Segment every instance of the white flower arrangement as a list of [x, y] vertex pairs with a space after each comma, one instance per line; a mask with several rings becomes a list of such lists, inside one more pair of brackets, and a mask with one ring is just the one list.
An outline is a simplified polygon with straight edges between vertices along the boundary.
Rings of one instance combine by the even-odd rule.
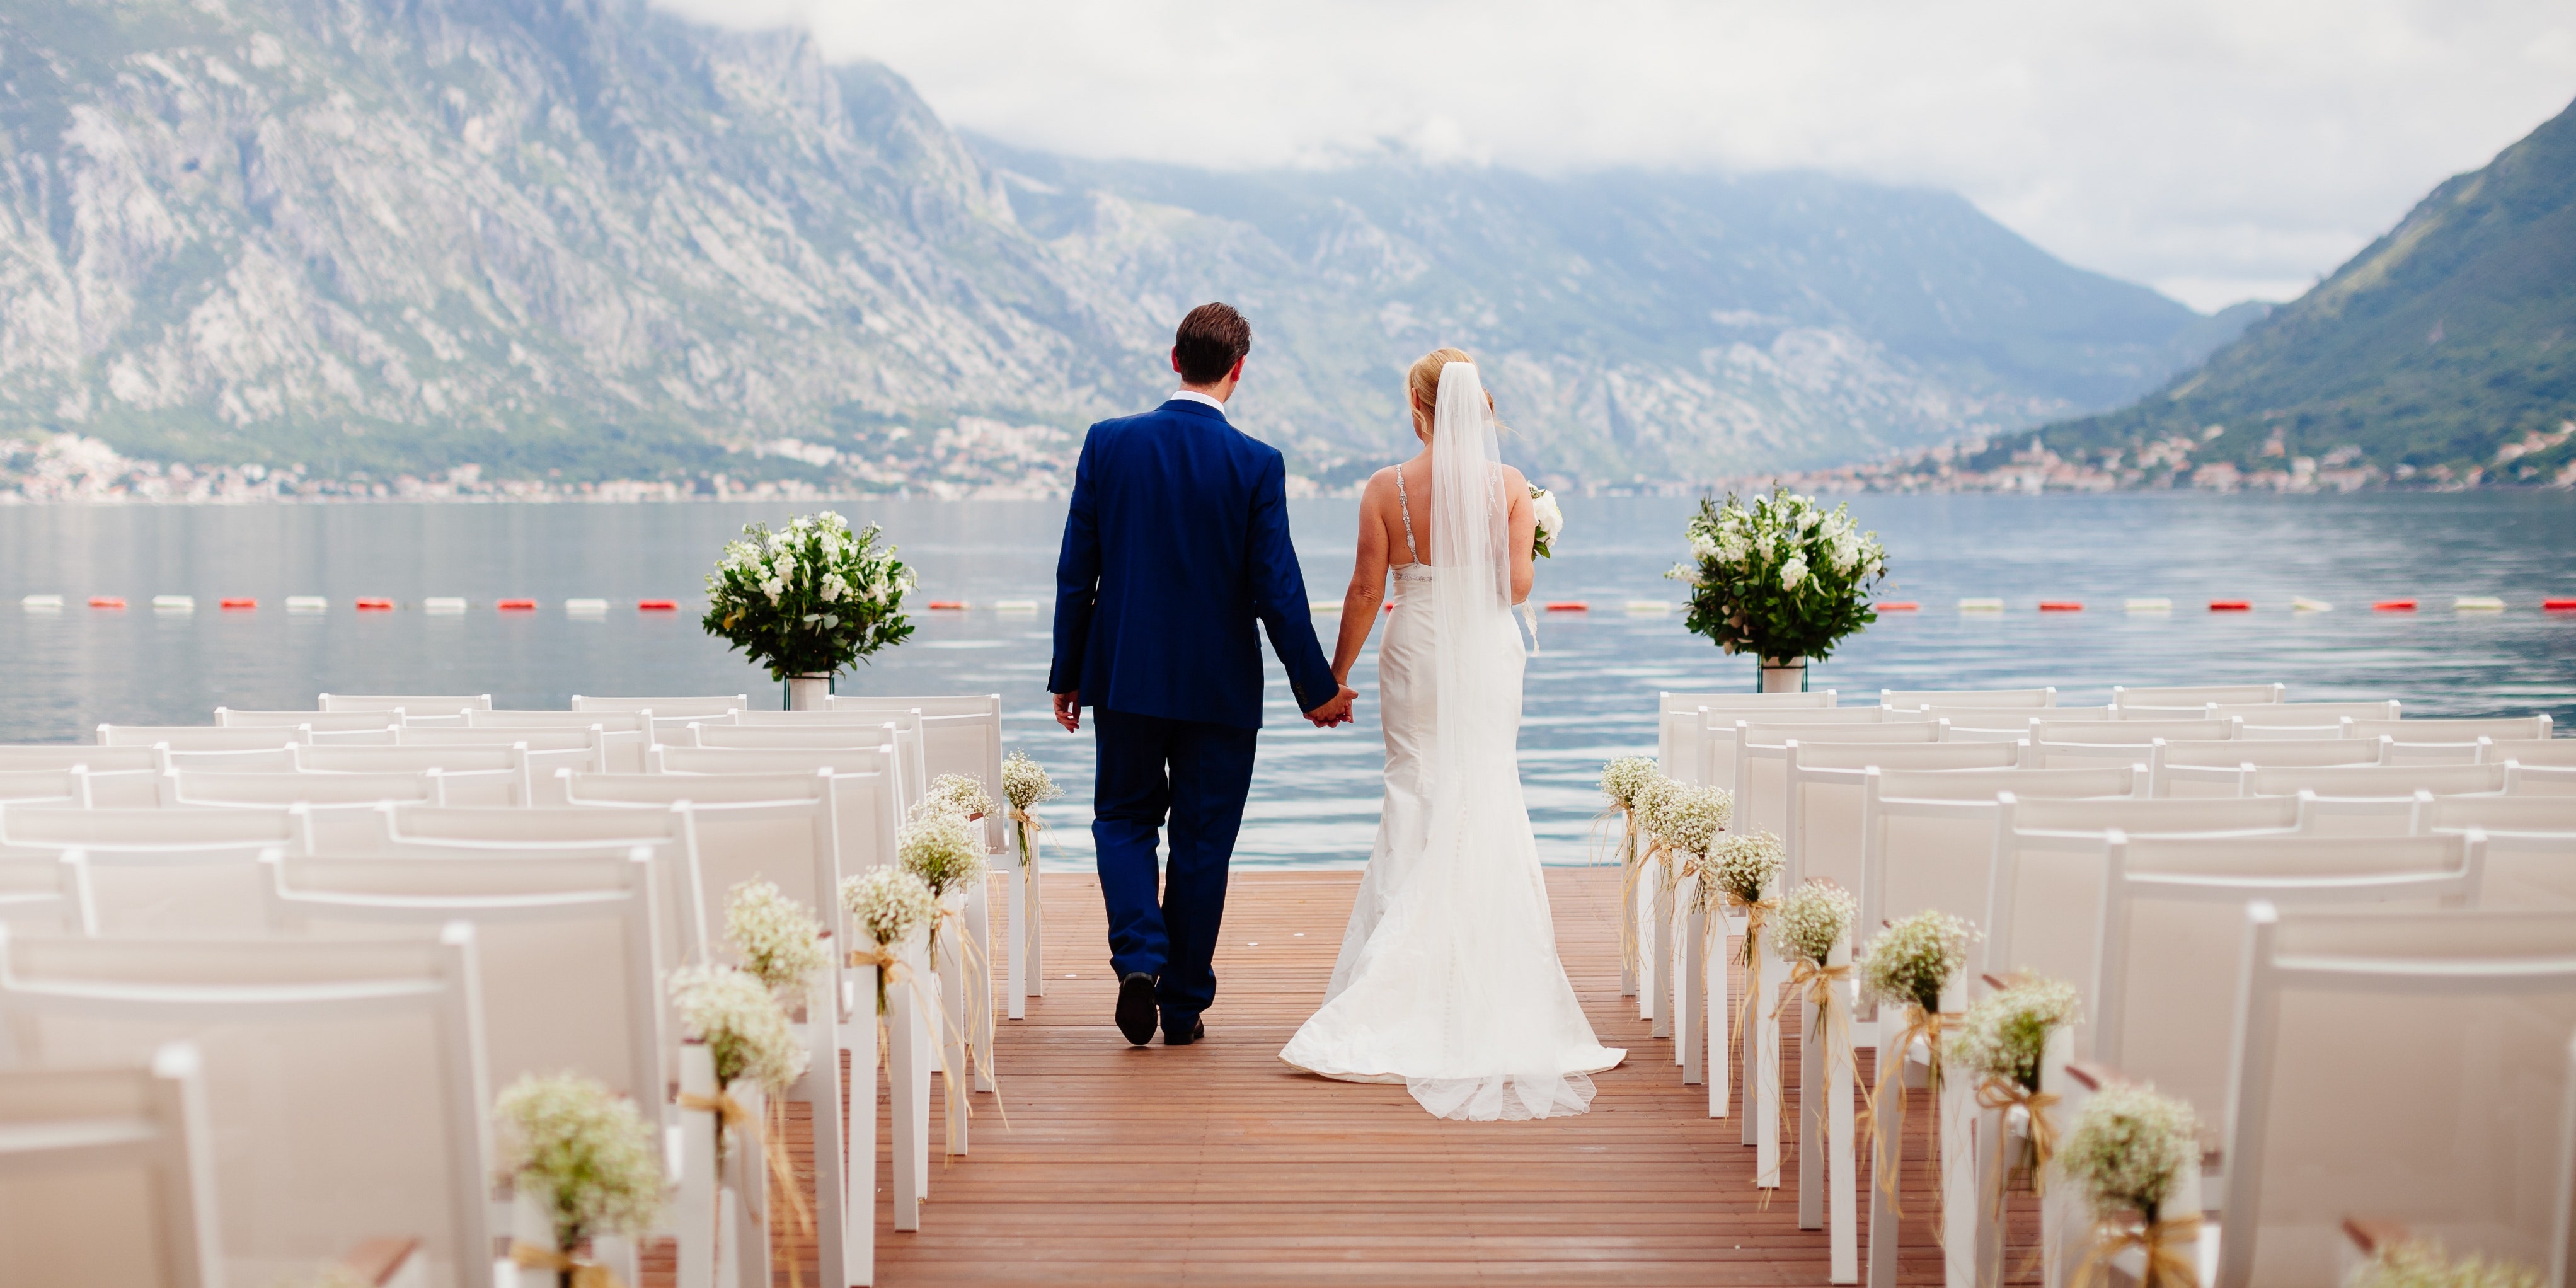
[[1766, 831], [1744, 834], [1712, 835], [1708, 844], [1697, 852], [1706, 855], [1700, 866], [1704, 892], [1722, 894], [1740, 906], [1757, 902], [1785, 865], [1785, 848], [1778, 837]]
[[725, 966], [691, 966], [673, 970], [670, 979], [671, 998], [685, 1037], [706, 1042], [713, 1057], [719, 1085], [749, 1077], [771, 1093], [781, 1091], [805, 1073], [810, 1052], [796, 1040], [787, 1017], [774, 996], [751, 974]]
[[1732, 794], [1720, 788], [1690, 785], [1665, 777], [1643, 794], [1639, 804], [1639, 822], [1641, 829], [1656, 837], [1667, 848], [1695, 855], [1706, 854], [1732, 818]]
[[770, 671], [773, 678], [836, 672], [908, 637], [913, 628], [901, 610], [903, 596], [917, 587], [916, 575], [895, 557], [895, 547], [875, 545], [880, 528], [873, 524], [854, 534], [843, 516], [826, 511], [793, 519], [782, 532], [757, 524], [744, 527], [743, 539], [728, 543], [706, 583], [710, 604], [701, 626]]
[[915, 809], [944, 809], [972, 821], [994, 811], [995, 806], [982, 780], [970, 775], [948, 773], [935, 776], [927, 787], [923, 800]]
[[1938, 1013], [1941, 990], [1962, 968], [1974, 931], [1966, 922], [1936, 910], [1926, 910], [1891, 924], [1870, 940], [1857, 963], [1864, 994], [1876, 1000], [1914, 1006], [1926, 1014]]
[[823, 929], [802, 904], [783, 895], [775, 884], [763, 879], [736, 884], [729, 893], [725, 924], [726, 937], [743, 959], [743, 968], [779, 995], [790, 998], [803, 998], [809, 977], [831, 964]]
[[658, 1223], [667, 1195], [660, 1136], [631, 1103], [594, 1079], [568, 1073], [552, 1076], [523, 1075], [502, 1091], [493, 1105], [503, 1173], [522, 1193], [533, 1193], [552, 1219], [559, 1249], [569, 1249], [585, 1237], [642, 1232]]
[[2097, 1221], [2112, 1221], [2131, 1211], [2154, 1222], [2183, 1168], [2199, 1166], [2196, 1117], [2188, 1105], [2141, 1084], [2112, 1084], [2095, 1093], [2077, 1115], [2055, 1158], [2062, 1170], [2088, 1200]]
[[2541, 1288], [2546, 1278], [2537, 1271], [2510, 1262], [2491, 1261], [2474, 1254], [2458, 1260], [2451, 1259], [2439, 1241], [2409, 1239], [2381, 1247], [2350, 1282], [2347, 1288]]
[[1686, 627], [1732, 652], [1749, 651], [1766, 660], [1825, 659], [1840, 640], [1876, 621], [1869, 594], [1885, 572], [1885, 553], [1874, 533], [1861, 533], [1843, 505], [1826, 512], [1810, 497], [1779, 489], [1746, 503], [1731, 493], [1722, 505], [1706, 500], [1685, 529], [1691, 557], [1665, 575], [1693, 587]]
[[1023, 751], [1013, 750], [1006, 759], [1002, 768], [1002, 782], [1005, 796], [1014, 810], [1024, 813], [1036, 804], [1063, 795], [1062, 790], [1053, 784], [1046, 771]]
[[920, 877], [941, 901], [984, 880], [989, 870], [981, 833], [966, 818], [946, 808], [916, 808], [911, 819], [899, 833], [898, 855], [901, 866]]
[[1563, 529], [1564, 519], [1557, 500], [1550, 491], [1531, 485], [1529, 489], [1535, 517], [1535, 526], [1533, 538], [1533, 555], [1537, 558], [1552, 558], [1552, 544]]
[[1973, 1077], [2005, 1081], [2028, 1091], [2038, 1091], [2044, 1049], [2053, 1030], [2076, 1019], [2079, 999], [2072, 985], [2054, 979], [2029, 978], [1986, 995], [1967, 1009], [1948, 1054]]
[[861, 931], [882, 948], [889, 948], [909, 938], [938, 915], [937, 896], [928, 883], [909, 869], [897, 866], [880, 866], [842, 880], [839, 897]]
[[1650, 757], [1632, 756], [1612, 759], [1604, 764], [1600, 780], [1603, 795], [1616, 807], [1634, 810], [1641, 793], [1661, 777], [1656, 761]]
[[1778, 946], [1787, 959], [1825, 962], [1837, 944], [1842, 942], [1857, 914], [1857, 902], [1852, 893], [1827, 877], [1810, 877], [1782, 898], [1780, 908], [1770, 922]]

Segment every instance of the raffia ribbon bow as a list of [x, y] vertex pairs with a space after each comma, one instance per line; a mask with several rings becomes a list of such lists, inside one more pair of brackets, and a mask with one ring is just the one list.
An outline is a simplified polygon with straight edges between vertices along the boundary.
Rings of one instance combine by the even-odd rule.
[[[1762, 992], [1760, 942], [1769, 915], [1778, 909], [1778, 899], [1743, 900], [1736, 892], [1728, 891], [1723, 895], [1727, 906], [1741, 911], [1746, 923], [1741, 961], [1746, 971], [1746, 989], [1735, 1018], [1732, 1037], [1739, 1063], [1743, 1065], [1745, 1079], [1749, 1082], [1754, 1074], [1745, 1046], [1752, 1019], [1757, 1015]], [[1724, 933], [1722, 919], [1711, 917], [1708, 932], [1712, 939]]]
[[520, 1268], [549, 1271], [558, 1274], [569, 1274], [572, 1288], [624, 1288], [623, 1284], [608, 1267], [600, 1263], [577, 1261], [565, 1253], [544, 1248], [513, 1239], [509, 1256], [512, 1263]]
[[2076, 1288], [2088, 1288], [2109, 1283], [2114, 1260], [2133, 1247], [2142, 1251], [2145, 1263], [2137, 1288], [2199, 1288], [2198, 1265], [2175, 1245], [2192, 1243], [2200, 1234], [2202, 1221], [2199, 1215], [2195, 1214], [2166, 1222], [2151, 1217], [2135, 1223], [2124, 1220], [2096, 1222], [2095, 1241], [2071, 1279]]
[[[2057, 1143], [2058, 1127], [2046, 1110], [2061, 1100], [2056, 1094], [2028, 1089], [2015, 1079], [1990, 1077], [1977, 1089], [1976, 1102], [1981, 1109], [2007, 1112], [2015, 1106], [2023, 1107], [2028, 1123], [2029, 1167], [2034, 1193], [2043, 1189], [2045, 1171], [2053, 1158]], [[1999, 1211], [2010, 1168], [1998, 1169], [1996, 1197]]]
[[[1937, 1099], [1942, 1080], [1942, 1038], [1948, 1014], [1909, 1003], [1914, 1016], [1892, 1042], [1882, 1040], [1878, 1048], [1880, 1071], [1875, 1095], [1865, 1092], [1874, 1147], [1874, 1169], [1894, 1215], [1903, 1216], [1898, 1181], [1903, 1152], [1902, 1132], [1885, 1131], [1877, 1107], [1892, 1095], [1895, 1116], [1901, 1121], [1906, 1111], [1908, 1097], [1904, 1072], [1912, 1043], [1919, 1038], [1925, 1042], [1929, 1057], [1929, 1088]], [[1942, 1196], [1942, 1189], [1935, 1187], [1936, 1203]]]
[[[1660, 838], [1638, 831], [1632, 814], [1628, 823], [1621, 888], [1622, 907], [1635, 909], [1638, 886], [1645, 870], [1663, 858], [1667, 849]], [[1644, 927], [1625, 914], [1621, 917], [1623, 968], [1631, 974], [1638, 972], [1643, 948]], [[1637, 842], [1641, 839], [1649, 843], [1641, 850]]]
[[[722, 1092], [712, 1096], [683, 1092], [676, 1102], [685, 1109], [715, 1112], [724, 1127], [742, 1132], [761, 1154], [770, 1172], [770, 1188], [783, 1195], [802, 1235], [813, 1236], [813, 1215], [798, 1185], [785, 1140], [784, 1100], [773, 1098], [768, 1103], [777, 1120], [775, 1133], [764, 1130], [761, 1120], [730, 1095]], [[789, 1263], [791, 1282], [801, 1287], [801, 1269], [792, 1259]], [[587, 1288], [577, 1283], [575, 1288]]]
[[[1834, 1043], [1836, 986], [1853, 974], [1852, 965], [1830, 966], [1802, 954], [1792, 967], [1781, 1001], [1772, 1013], [1775, 1021], [1793, 1001], [1803, 1000], [1816, 1008], [1815, 1030], [1808, 1035], [1809, 1049], [1819, 1051], [1829, 1071], [1835, 1060], [1850, 1061], [1853, 1053], [1847, 1039], [1837, 1051]], [[1827, 1106], [1820, 1102], [1812, 1109], [1818, 1121], [1819, 1139], [1830, 1140]]]

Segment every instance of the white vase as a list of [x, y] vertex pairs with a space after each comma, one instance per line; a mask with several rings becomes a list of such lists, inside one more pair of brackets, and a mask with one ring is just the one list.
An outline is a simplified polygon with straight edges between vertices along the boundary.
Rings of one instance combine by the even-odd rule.
[[1787, 659], [1763, 659], [1760, 666], [1760, 693], [1789, 693], [1802, 692], [1806, 690], [1807, 661], [1803, 656]]
[[829, 709], [829, 698], [832, 676], [828, 673], [789, 676], [787, 680], [788, 692], [788, 709], [796, 711], [820, 711]]

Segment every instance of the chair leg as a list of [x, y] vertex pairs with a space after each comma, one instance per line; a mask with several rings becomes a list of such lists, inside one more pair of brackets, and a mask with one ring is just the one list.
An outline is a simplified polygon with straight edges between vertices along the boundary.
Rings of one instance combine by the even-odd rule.
[[1029, 991], [1032, 996], [1043, 996], [1045, 979], [1043, 882], [1041, 870], [1033, 859], [1022, 871], [1021, 880], [1026, 889], [1026, 903], [1029, 914], [1023, 927], [1015, 925], [1015, 933], [1025, 945], [1029, 962]]
[[[993, 1004], [990, 973], [994, 957], [990, 925], [989, 882], [983, 882], [970, 889], [966, 910], [967, 928], [977, 948], [977, 959], [985, 964], [980, 979], [969, 980], [960, 968], [957, 1017], [962, 1035], [973, 1053], [972, 1090], [989, 1093], [996, 1089], [992, 1069], [993, 1030], [989, 1022], [971, 1022], [974, 1015], [989, 1015]], [[980, 989], [981, 996], [969, 996], [972, 991]]]
[[850, 1286], [874, 1284], [875, 1172], [879, 1071], [886, 1054], [879, 1049], [875, 1002], [877, 967], [859, 971], [860, 1001], [843, 1044], [850, 1056], [849, 1093], [843, 1108], [847, 1144], [844, 1153], [846, 1183], [842, 1191], [842, 1206], [835, 1212], [818, 1204], [818, 1219], [836, 1219], [842, 1224], [844, 1256]]
[[944, 1023], [934, 1018], [934, 1033], [953, 1081], [942, 1080], [944, 1112], [944, 1149], [950, 1156], [968, 1154], [969, 1097], [967, 1091], [970, 1076], [967, 1065], [967, 983], [961, 945], [955, 942], [953, 933], [941, 938], [936, 972]]
[[[678, 1288], [715, 1288], [718, 1270], [714, 1234], [719, 1228], [720, 1209], [716, 1168], [718, 1125], [712, 1110], [684, 1108], [679, 1111], [683, 1133], [681, 1176], [672, 1214], [678, 1231], [676, 1273]], [[683, 1092], [698, 1096], [712, 1096], [716, 1091], [712, 1056], [703, 1043], [683, 1043], [680, 1059], [680, 1085]]]
[[[1848, 980], [1836, 985], [1841, 1032], [1837, 1037], [1836, 1049], [1839, 1055], [1826, 1062], [1825, 1092], [1826, 1120], [1830, 1130], [1829, 1282], [1838, 1285], [1857, 1284], [1859, 1273], [1855, 1220], [1856, 1132], [1853, 1080], [1856, 1076], [1856, 1058], [1851, 1041], [1849, 1016], [1856, 1001], [1857, 985]], [[1838, 948], [1837, 965], [1848, 963], [1847, 948]]]
[[[1667, 948], [1667, 940], [1654, 929], [1662, 916], [1664, 903], [1657, 885], [1654, 868], [1650, 867], [1640, 873], [1636, 888], [1638, 948], [1637, 993], [1638, 1015], [1641, 1020], [1657, 1021], [1659, 1009], [1656, 1005], [1657, 982], [1665, 972], [1658, 969], [1657, 954]], [[1652, 1029], [1649, 1036], [1665, 1036], [1661, 1029]]]
[[1707, 1052], [1707, 979], [1708, 969], [1705, 928], [1709, 914], [1694, 907], [1685, 914], [1682, 936], [1682, 967], [1679, 973], [1682, 994], [1675, 1009], [1675, 1044], [1682, 1058], [1683, 1085], [1698, 1085], [1706, 1080]]
[[835, 1021], [837, 1007], [818, 997], [808, 1001], [808, 1041], [810, 1057], [807, 1072], [792, 1090], [792, 1098], [806, 1102], [811, 1110], [811, 1164], [815, 1178], [814, 1211], [818, 1278], [831, 1288], [844, 1288], [860, 1280], [851, 1273], [848, 1254], [845, 1188], [849, 1174], [841, 1125], [845, 1122], [839, 1066], [840, 1044]]
[[1816, 1035], [1818, 1007], [1801, 997], [1796, 1008], [1801, 1039], [1799, 1064], [1800, 1106], [1795, 1119], [1799, 1205], [1798, 1227], [1803, 1230], [1822, 1229], [1825, 1223], [1824, 1141], [1820, 1141], [1824, 1090], [1822, 1075], [1824, 1062], [1820, 1057]]
[[[913, 987], [898, 987], [891, 996], [889, 1074], [894, 1188], [894, 1228], [900, 1232], [920, 1229], [920, 1206], [926, 1190], [929, 1139], [928, 1086], [931, 1074], [930, 1045], [936, 997], [924, 997]], [[917, 971], [921, 963], [914, 959], [908, 966]], [[935, 980], [925, 981], [924, 988], [935, 988]]]
[[1774, 1015], [1774, 999], [1787, 972], [1767, 936], [1755, 946], [1763, 964], [1760, 995], [1749, 999], [1750, 1012], [1747, 1025], [1758, 1072], [1748, 1073], [1747, 1083], [1754, 1094], [1745, 1119], [1756, 1129], [1756, 1176], [1759, 1187], [1773, 1190], [1779, 1186], [1782, 1160], [1782, 1093], [1780, 1022]]
[[1008, 1019], [1025, 1020], [1027, 1003], [1033, 974], [1027, 946], [1026, 925], [1028, 906], [1026, 882], [1016, 870], [1006, 874], [1007, 890], [1007, 914], [1010, 926], [1006, 995]]
[[[1642, 889], [1627, 893], [1620, 901], [1621, 944], [1636, 945], [1639, 924], [1638, 900], [1642, 895]], [[1620, 978], [1620, 997], [1639, 996], [1639, 973], [1636, 964], [1623, 953]]]
[[[1867, 1279], [1870, 1288], [1896, 1288], [1899, 1257], [1899, 1225], [1896, 1200], [1902, 1177], [1882, 1173], [1881, 1166], [1887, 1151], [1872, 1149]], [[1909, 1083], [1908, 1102], [1900, 1105], [1895, 1096], [1880, 1096], [1876, 1106], [1876, 1130], [1895, 1140], [1903, 1140], [1916, 1070], [1909, 1064], [1897, 1073]], [[1908, 1051], [1880, 1046], [1878, 1059], [1906, 1060]]]
[[1937, 1105], [1939, 1170], [1942, 1198], [1943, 1246], [1946, 1284], [1951, 1288], [1977, 1288], [1977, 1110], [1974, 1091], [1965, 1075], [1944, 1077]]

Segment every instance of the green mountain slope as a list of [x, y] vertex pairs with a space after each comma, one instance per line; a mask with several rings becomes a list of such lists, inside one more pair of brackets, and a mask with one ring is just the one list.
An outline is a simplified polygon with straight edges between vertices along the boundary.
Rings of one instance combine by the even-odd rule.
[[[2141, 449], [2187, 437], [2192, 466], [2224, 461], [2244, 469], [2282, 468], [2302, 457], [2367, 462], [2394, 478], [2459, 482], [2540, 482], [2558, 479], [2576, 458], [2576, 287], [2576, 106], [2570, 107], [2479, 169], [2442, 183], [2400, 223], [2300, 299], [2276, 311], [2165, 389], [2126, 409], [2049, 427], [2039, 437], [2061, 457], [2091, 459], [2119, 451], [2134, 464]], [[2028, 442], [2016, 437], [1987, 453], [1998, 458]]]

